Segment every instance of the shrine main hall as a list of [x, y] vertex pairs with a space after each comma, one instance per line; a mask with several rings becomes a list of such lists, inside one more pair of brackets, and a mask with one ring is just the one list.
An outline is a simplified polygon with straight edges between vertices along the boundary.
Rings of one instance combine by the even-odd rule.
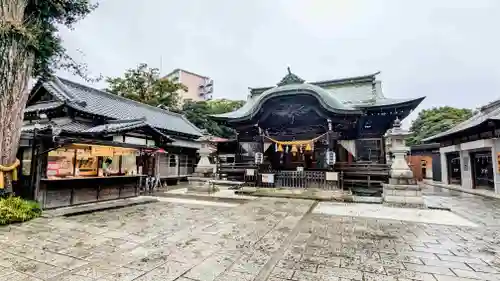
[[258, 172], [271, 171], [275, 174], [286, 171], [316, 172], [327, 171], [342, 171], [344, 167], [359, 165], [366, 167], [375, 167], [386, 166], [391, 157], [386, 151], [386, 145], [384, 135], [392, 126], [396, 119], [403, 120], [420, 104], [425, 97], [407, 98], [390, 98], [383, 95], [381, 81], [376, 78], [379, 72], [362, 76], [312, 82], [307, 82], [288, 69], [288, 73], [274, 86], [250, 88], [250, 93], [244, 106], [232, 112], [212, 116], [216, 121], [232, 128], [237, 132], [232, 143], [219, 144], [219, 153], [235, 153], [233, 158], [225, 166], [232, 165], [232, 171], [238, 171], [237, 167], [243, 167], [256, 163]]

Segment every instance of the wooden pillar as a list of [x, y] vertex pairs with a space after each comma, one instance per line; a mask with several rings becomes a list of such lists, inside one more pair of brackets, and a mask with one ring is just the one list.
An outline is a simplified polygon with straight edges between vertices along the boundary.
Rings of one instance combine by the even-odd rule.
[[237, 163], [241, 163], [241, 153], [239, 137], [239, 133], [237, 131], [236, 134], [236, 147], [237, 145], [236, 149], [235, 162]]
[[387, 159], [386, 152], [387, 154], [386, 148], [386, 144], [385, 146], [386, 140], [387, 139], [383, 136], [381, 139], [381, 155], [380, 157], [382, 158], [380, 162], [380, 164], [387, 164]]

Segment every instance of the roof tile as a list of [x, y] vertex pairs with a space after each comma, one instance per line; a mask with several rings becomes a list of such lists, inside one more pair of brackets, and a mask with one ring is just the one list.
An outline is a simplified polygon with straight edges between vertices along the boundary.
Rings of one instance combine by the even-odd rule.
[[69, 102], [67, 104], [77, 110], [114, 119], [122, 120], [137, 119], [145, 118], [146, 122], [154, 127], [170, 131], [182, 133], [195, 136], [202, 136], [201, 131], [182, 115], [144, 104], [112, 94], [76, 83], [62, 78], [54, 77], [55, 78], [42, 84], [46, 89], [60, 100]]

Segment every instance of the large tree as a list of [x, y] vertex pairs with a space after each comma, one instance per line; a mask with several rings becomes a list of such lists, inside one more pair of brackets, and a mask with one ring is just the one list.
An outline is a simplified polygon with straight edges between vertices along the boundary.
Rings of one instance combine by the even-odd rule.
[[407, 141], [408, 145], [413, 145], [421, 143], [422, 140], [426, 138], [447, 130], [471, 117], [473, 113], [472, 109], [448, 107], [450, 106], [445, 106], [443, 107], [436, 107], [420, 111], [417, 117], [412, 123], [410, 129], [413, 134]]
[[30, 78], [38, 78], [43, 79], [53, 72], [57, 68], [66, 68], [72, 70], [75, 74], [85, 75], [85, 65], [78, 64], [67, 55], [58, 31], [61, 26], [70, 27], [76, 22], [90, 13], [96, 6], [86, 0], [0, 0], [0, 165], [8, 166], [14, 163], [18, 149], [24, 109], [29, 94], [28, 85]]
[[155, 68], [149, 68], [147, 64], [143, 63], [138, 65], [136, 69], [127, 69], [122, 77], [111, 77], [105, 78], [109, 85], [107, 91], [115, 94], [121, 96], [147, 104], [164, 108], [175, 110], [178, 108], [179, 100], [178, 90], [186, 90], [185, 86], [179, 83], [174, 82], [168, 79], [161, 78], [160, 75], [159, 69]]
[[195, 102], [190, 100], [186, 100], [183, 105], [182, 112], [187, 118], [191, 122], [199, 128], [204, 130], [213, 135], [226, 138], [230, 138], [234, 137], [234, 130], [224, 125], [220, 125], [210, 118], [210, 115], [231, 112], [241, 107], [244, 103], [244, 101], [237, 100], [217, 99], [215, 100]]

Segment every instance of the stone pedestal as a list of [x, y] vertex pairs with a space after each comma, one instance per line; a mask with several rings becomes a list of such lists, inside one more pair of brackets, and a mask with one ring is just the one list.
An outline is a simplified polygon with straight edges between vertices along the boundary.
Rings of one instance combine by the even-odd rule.
[[383, 188], [383, 198], [385, 203], [392, 205], [396, 205], [412, 207], [422, 207], [424, 204], [421, 187], [417, 185], [405, 185], [389, 184], [385, 184]]
[[409, 149], [405, 144], [405, 138], [412, 134], [402, 129], [400, 120], [396, 119], [392, 128], [387, 132], [386, 137], [391, 145], [390, 147], [390, 151], [394, 157], [391, 163], [391, 169], [389, 183], [383, 185], [383, 195], [384, 203], [391, 205], [396, 205], [414, 207], [424, 207], [424, 202], [422, 196], [421, 187], [417, 185], [412, 172], [407, 162], [406, 157]]
[[213, 179], [204, 177], [188, 177], [189, 185], [186, 192], [190, 193], [213, 193], [219, 191], [219, 188], [215, 186]]

